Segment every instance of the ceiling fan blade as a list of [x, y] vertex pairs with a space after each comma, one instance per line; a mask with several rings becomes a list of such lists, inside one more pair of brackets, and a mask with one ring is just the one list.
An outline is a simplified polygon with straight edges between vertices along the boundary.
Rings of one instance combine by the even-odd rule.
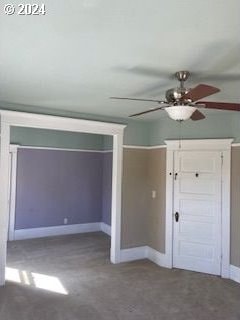
[[205, 108], [212, 109], [226, 110], [235, 111], [240, 111], [240, 104], [236, 103], [230, 103], [216, 102], [204, 101], [200, 101], [200, 102], [196, 104], [200, 104], [200, 103], [205, 105]]
[[197, 110], [192, 114], [191, 119], [194, 121], [201, 120], [205, 118], [205, 115], [198, 110]]
[[164, 101], [152, 99], [146, 99], [136, 98], [120, 97], [110, 97], [110, 99], [126, 100], [140, 101], [151, 102], [156, 102], [162, 104], [167, 104], [167, 101]]
[[134, 66], [132, 67], [118, 67], [118, 70], [138, 75], [148, 76], [150, 77], [154, 77], [165, 79], [173, 79], [174, 77], [175, 76], [171, 75], [171, 71], [167, 70], [159, 70], [152, 67], [144, 66]]
[[164, 107], [156, 107], [158, 108], [153, 108], [149, 110], [134, 114], [133, 114], [128, 117], [133, 117], [138, 116], [149, 113], [160, 110], [164, 109]]
[[183, 95], [182, 99], [191, 99], [192, 101], [196, 101], [200, 99], [211, 95], [216, 93], [220, 91], [221, 90], [215, 87], [203, 84], [199, 84], [194, 88], [190, 90], [187, 94]]

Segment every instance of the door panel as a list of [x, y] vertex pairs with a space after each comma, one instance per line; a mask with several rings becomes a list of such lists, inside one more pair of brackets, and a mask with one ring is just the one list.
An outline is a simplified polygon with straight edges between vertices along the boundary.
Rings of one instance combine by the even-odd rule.
[[[179, 205], [180, 207], [180, 211], [185, 215], [198, 216], [199, 218], [203, 216], [208, 216], [210, 217], [214, 215], [214, 201], [209, 200], [197, 199], [193, 199], [189, 198], [191, 199], [181, 199]], [[194, 210], [191, 209], [194, 208]]]
[[195, 155], [190, 155], [189, 153], [188, 157], [180, 159], [180, 168], [181, 172], [186, 172], [184, 173], [190, 172], [190, 173], [194, 172], [209, 173], [213, 173], [211, 172], [215, 171], [215, 160], [214, 158], [210, 159], [205, 159], [201, 153], [195, 152], [198, 154], [197, 159]]
[[179, 188], [181, 193], [194, 194], [205, 194], [207, 195], [212, 194], [210, 195], [215, 194], [216, 190], [215, 189], [215, 185], [216, 187], [215, 181], [214, 181], [210, 179], [204, 179], [203, 175], [200, 180], [200, 178], [196, 179], [195, 175], [193, 178], [184, 177], [182, 176], [179, 184]]
[[174, 218], [173, 255], [173, 263], [174, 267], [214, 274], [220, 274], [221, 252], [221, 152], [215, 152], [177, 151], [175, 154], [175, 172], [177, 175], [174, 181], [174, 212], [179, 212], [179, 218], [178, 223]]

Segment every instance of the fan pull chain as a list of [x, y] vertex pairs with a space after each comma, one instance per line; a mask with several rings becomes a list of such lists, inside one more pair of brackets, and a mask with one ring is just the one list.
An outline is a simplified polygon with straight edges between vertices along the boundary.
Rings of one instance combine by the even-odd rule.
[[179, 149], [181, 149], [182, 141], [182, 120], [178, 121], [179, 123]]

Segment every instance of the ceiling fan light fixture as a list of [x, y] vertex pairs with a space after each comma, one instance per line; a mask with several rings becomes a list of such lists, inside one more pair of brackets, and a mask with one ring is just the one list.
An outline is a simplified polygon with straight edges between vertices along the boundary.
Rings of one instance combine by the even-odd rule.
[[192, 106], [189, 106], [180, 105], [176, 106], [166, 107], [165, 110], [168, 114], [171, 119], [178, 121], [182, 121], [190, 119], [190, 118], [194, 112], [195, 112], [197, 108]]

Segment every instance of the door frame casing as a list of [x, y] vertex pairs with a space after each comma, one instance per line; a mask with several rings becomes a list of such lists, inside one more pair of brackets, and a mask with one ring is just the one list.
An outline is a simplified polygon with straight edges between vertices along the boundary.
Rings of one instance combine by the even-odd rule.
[[217, 151], [221, 152], [223, 160], [222, 163], [222, 169], [221, 188], [222, 192], [221, 197], [221, 219], [222, 223], [221, 232], [222, 245], [221, 250], [221, 276], [224, 278], [229, 278], [230, 274], [230, 186], [231, 164], [231, 145], [234, 139], [195, 139], [191, 140], [181, 140], [180, 144], [178, 140], [166, 140], [167, 149], [166, 182], [166, 217], [165, 240], [166, 260], [169, 268], [173, 268], [173, 221], [174, 185], [173, 181], [174, 177], [174, 151]]
[[16, 192], [17, 172], [17, 159], [18, 155], [17, 151], [19, 146], [11, 144], [9, 147], [9, 156], [10, 154], [9, 161], [9, 223], [8, 234], [8, 238], [10, 241], [14, 240], [15, 222], [15, 214], [16, 196]]
[[10, 130], [11, 126], [45, 129], [72, 132], [80, 132], [94, 134], [111, 135], [113, 138], [113, 156], [112, 179], [112, 229], [110, 257], [112, 263], [116, 263], [120, 262], [121, 254], [121, 205], [122, 183], [122, 165], [123, 143], [123, 135], [126, 125], [120, 124], [103, 122], [63, 117], [45, 115], [12, 111], [0, 110], [0, 182], [0, 269], [0, 286], [5, 284], [5, 274], [7, 247], [7, 242], [9, 219], [9, 179], [10, 165], [9, 161], [10, 141]]

